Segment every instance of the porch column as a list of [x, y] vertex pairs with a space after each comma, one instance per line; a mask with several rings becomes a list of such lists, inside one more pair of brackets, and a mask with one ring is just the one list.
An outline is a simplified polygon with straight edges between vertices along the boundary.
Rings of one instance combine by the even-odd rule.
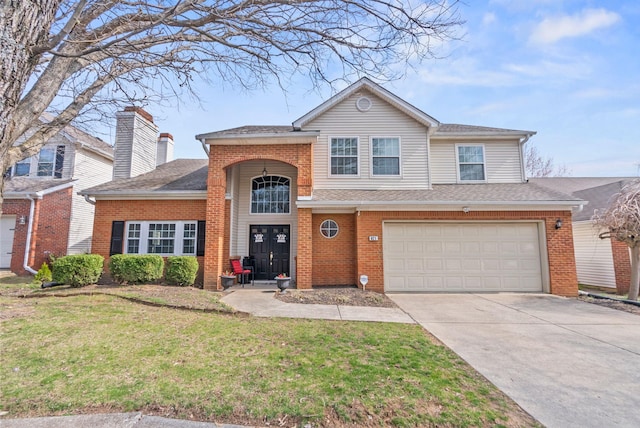
[[298, 231], [297, 254], [297, 273], [296, 286], [300, 289], [308, 289], [312, 288], [312, 228], [312, 213], [310, 208], [298, 208]]
[[206, 228], [204, 266], [204, 289], [211, 290], [222, 289], [219, 277], [228, 261], [225, 264], [225, 256], [224, 251], [225, 247], [225, 228], [227, 213], [227, 204], [225, 199], [226, 187], [226, 174], [224, 169], [212, 157], [209, 162], [206, 219]]

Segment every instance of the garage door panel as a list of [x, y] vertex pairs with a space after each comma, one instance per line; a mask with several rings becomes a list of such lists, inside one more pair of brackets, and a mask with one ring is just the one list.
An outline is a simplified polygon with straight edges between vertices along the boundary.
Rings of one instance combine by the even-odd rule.
[[385, 289], [389, 291], [542, 291], [542, 274], [537, 223], [426, 223], [384, 223], [384, 255]]

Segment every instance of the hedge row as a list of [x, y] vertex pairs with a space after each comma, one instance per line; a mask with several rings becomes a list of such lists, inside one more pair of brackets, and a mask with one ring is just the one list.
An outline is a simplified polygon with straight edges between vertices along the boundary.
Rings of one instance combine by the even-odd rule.
[[[135, 284], [157, 281], [162, 278], [164, 267], [164, 259], [158, 255], [144, 255], [120, 254], [111, 256], [109, 264], [109, 270], [114, 280], [120, 283]], [[195, 256], [171, 256], [167, 258], [167, 263], [165, 279], [170, 284], [184, 286], [194, 285], [199, 265]]]
[[[114, 280], [122, 284], [137, 284], [157, 281], [162, 278], [165, 267], [164, 259], [158, 255], [143, 255], [122, 254], [111, 256], [109, 264], [109, 270]], [[57, 258], [52, 262], [52, 277], [53, 281], [78, 287], [96, 283], [102, 274], [104, 262], [104, 258], [100, 255], [85, 254], [81, 255], [70, 255]], [[165, 280], [170, 284], [184, 286], [194, 285], [199, 265], [195, 256], [172, 256], [167, 258]], [[38, 273], [37, 279], [43, 282], [49, 279], [48, 267], [45, 263]]]

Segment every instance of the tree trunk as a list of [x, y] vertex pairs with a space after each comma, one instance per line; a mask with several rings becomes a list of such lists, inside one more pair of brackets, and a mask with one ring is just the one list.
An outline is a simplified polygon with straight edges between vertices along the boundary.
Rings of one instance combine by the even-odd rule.
[[640, 287], [640, 243], [636, 243], [636, 245], [631, 248], [631, 280], [629, 292], [628, 297], [629, 300], [638, 300], [639, 291]]
[[0, 63], [0, 128], [0, 214], [2, 203], [2, 195], [4, 191], [4, 173], [13, 162], [7, 152], [14, 142], [12, 137], [14, 126], [12, 117], [30, 77], [41, 55], [33, 55], [33, 48], [46, 44], [51, 26], [61, 0], [17, 0], [11, 1], [3, 0], [0, 4]]

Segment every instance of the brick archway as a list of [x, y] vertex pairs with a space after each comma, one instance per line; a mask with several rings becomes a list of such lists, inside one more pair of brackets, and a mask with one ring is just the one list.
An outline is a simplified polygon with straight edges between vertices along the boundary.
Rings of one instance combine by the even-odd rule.
[[[219, 276], [226, 265], [229, 257], [230, 221], [231, 201], [226, 198], [227, 188], [227, 170], [230, 166], [243, 162], [254, 160], [273, 160], [289, 164], [297, 169], [297, 197], [311, 197], [312, 185], [312, 142], [306, 139], [299, 144], [278, 144], [278, 141], [269, 141], [269, 145], [261, 141], [253, 144], [226, 142], [226, 144], [214, 144], [210, 145], [207, 190], [206, 231], [206, 245], [204, 263], [204, 289], [220, 289]], [[298, 208], [298, 243], [297, 254], [299, 262], [297, 266], [297, 282], [299, 288], [311, 288], [311, 210]]]

